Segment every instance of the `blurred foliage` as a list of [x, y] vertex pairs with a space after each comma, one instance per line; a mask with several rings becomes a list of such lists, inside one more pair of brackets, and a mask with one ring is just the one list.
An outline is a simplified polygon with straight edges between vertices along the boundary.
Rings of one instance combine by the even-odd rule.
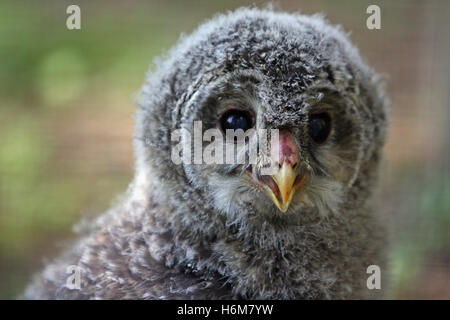
[[[42, 257], [52, 258], [65, 239], [71, 239], [71, 226], [83, 217], [91, 217], [106, 209], [119, 193], [126, 189], [133, 173], [132, 136], [133, 94], [137, 92], [153, 57], [161, 54], [177, 41], [180, 33], [190, 31], [202, 21], [217, 12], [252, 4], [265, 5], [266, 1], [137, 1], [77, 1], [81, 8], [82, 30], [67, 31], [65, 24], [67, 7], [73, 1], [0, 1], [0, 298], [14, 298], [21, 292], [33, 273], [43, 265]], [[393, 104], [393, 120], [387, 149], [389, 164], [381, 195], [386, 219], [392, 226], [392, 248], [390, 252], [392, 296], [398, 298], [450, 298], [449, 268], [450, 262], [450, 182], [448, 148], [448, 102], [442, 94], [448, 92], [447, 64], [438, 66], [435, 73], [424, 81], [414, 75], [426, 73], [435, 60], [448, 58], [448, 38], [440, 36], [433, 28], [448, 27], [448, 2], [433, 2], [429, 7], [418, 1], [381, 2], [383, 32], [365, 30], [365, 9], [372, 1], [285, 1], [274, 5], [286, 10], [310, 13], [325, 12], [333, 23], [342, 23], [364, 54], [378, 71], [389, 73]], [[447, 40], [437, 45], [428, 43], [435, 38]], [[423, 105], [429, 105], [432, 112], [423, 113]], [[410, 25], [411, 19], [417, 22], [415, 26]]]
[[[449, 230], [450, 224], [450, 177], [433, 176], [429, 177], [423, 182], [418, 184], [418, 177], [413, 174], [402, 181], [402, 188], [408, 192], [403, 201], [408, 204], [403, 217], [405, 221], [398, 229], [393, 238], [392, 248], [390, 254], [392, 295], [405, 298], [415, 298], [418, 293], [420, 297], [427, 297], [421, 294], [422, 286], [428, 272], [442, 272], [448, 275], [450, 259], [450, 234]], [[448, 292], [448, 277], [439, 286], [444, 289], [445, 298], [449, 299]], [[431, 298], [441, 298], [437, 293]]]

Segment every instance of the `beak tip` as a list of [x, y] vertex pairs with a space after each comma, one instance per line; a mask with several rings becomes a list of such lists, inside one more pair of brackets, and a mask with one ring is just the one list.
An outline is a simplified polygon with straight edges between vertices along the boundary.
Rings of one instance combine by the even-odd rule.
[[277, 201], [274, 201], [275, 206], [280, 210], [283, 214], [287, 212], [289, 207], [289, 203], [281, 203]]

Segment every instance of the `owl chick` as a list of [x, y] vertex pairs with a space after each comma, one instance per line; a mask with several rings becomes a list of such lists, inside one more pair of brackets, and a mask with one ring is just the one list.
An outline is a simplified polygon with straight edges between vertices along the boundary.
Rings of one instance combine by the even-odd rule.
[[[46, 268], [26, 290], [24, 298], [55, 299], [336, 299], [373, 297], [373, 292], [367, 288], [367, 267], [373, 265], [384, 266], [384, 232], [371, 208], [371, 197], [376, 186], [386, 129], [388, 103], [378, 76], [363, 61], [355, 48], [340, 29], [330, 25], [321, 17], [244, 8], [215, 18], [202, 25], [192, 34], [181, 39], [148, 77], [140, 95], [135, 131], [136, 171], [134, 179], [123, 201], [96, 220], [74, 246]], [[180, 128], [192, 132], [194, 121], [201, 121], [203, 130], [215, 128], [224, 132], [229, 129], [278, 129], [279, 137], [274, 146], [278, 157], [273, 174], [262, 174], [262, 161], [247, 165], [184, 162], [180, 164], [173, 163], [172, 153], [175, 143], [188, 144], [186, 140], [174, 141], [171, 133]], [[78, 270], [78, 286], [73, 286], [73, 270]]]

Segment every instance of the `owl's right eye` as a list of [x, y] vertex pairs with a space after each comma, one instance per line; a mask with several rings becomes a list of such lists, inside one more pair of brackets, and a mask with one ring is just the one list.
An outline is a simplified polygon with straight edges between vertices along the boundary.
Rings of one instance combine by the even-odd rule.
[[254, 123], [254, 119], [253, 114], [249, 111], [244, 109], [230, 108], [221, 115], [219, 119], [219, 126], [224, 133], [228, 129], [236, 130], [241, 129], [245, 132], [247, 130], [253, 127]]

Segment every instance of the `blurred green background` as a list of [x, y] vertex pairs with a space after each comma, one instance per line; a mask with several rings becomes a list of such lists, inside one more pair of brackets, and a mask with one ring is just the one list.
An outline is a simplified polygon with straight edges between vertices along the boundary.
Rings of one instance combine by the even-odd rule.
[[[75, 237], [72, 228], [74, 223], [104, 211], [127, 186], [132, 177], [133, 167], [132, 133], [133, 129], [134, 97], [154, 56], [161, 54], [177, 41], [180, 33], [192, 31], [198, 24], [213, 14], [246, 5], [266, 6], [266, 1], [66, 1], [4, 1], [0, 1], [0, 298], [14, 298], [21, 292], [33, 273], [58, 252], [61, 245]], [[369, 62], [377, 71], [386, 75], [392, 103], [392, 118], [378, 205], [379, 211], [391, 229], [390, 261], [391, 265], [390, 298], [450, 299], [450, 41], [450, 1], [298, 1], [274, 1], [275, 8], [306, 13], [323, 12], [333, 24], [341, 24]], [[81, 30], [66, 29], [66, 7], [74, 2], [81, 7]], [[366, 9], [371, 3], [381, 6], [381, 30], [367, 30], [366, 25]]]

